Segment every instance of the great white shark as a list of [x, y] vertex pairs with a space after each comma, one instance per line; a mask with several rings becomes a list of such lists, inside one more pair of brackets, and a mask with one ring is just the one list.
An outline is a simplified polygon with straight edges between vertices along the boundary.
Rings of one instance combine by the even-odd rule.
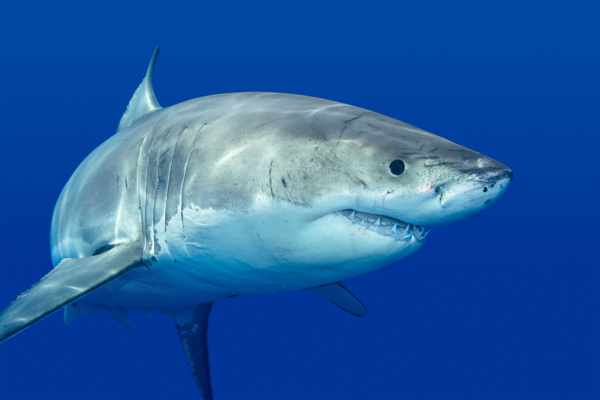
[[428, 132], [380, 114], [337, 102], [312, 97], [277, 93], [236, 93], [205, 96], [162, 109], [152, 88], [152, 76], [159, 48], [155, 50], [145, 77], [131, 99], [116, 132], [81, 163], [65, 186], [54, 209], [51, 231], [52, 270], [29, 290], [21, 294], [0, 315], [0, 342], [63, 307], [67, 326], [81, 314], [107, 312], [130, 329], [134, 327], [127, 310], [168, 313], [172, 318], [195, 381], [204, 399], [212, 399], [206, 334], [209, 315], [214, 301], [235, 296], [308, 289], [354, 315], [365, 316], [365, 306], [339, 282], [372, 271], [407, 257], [423, 246], [429, 227], [445, 225], [482, 211], [500, 198], [512, 181], [513, 171], [497, 161]]

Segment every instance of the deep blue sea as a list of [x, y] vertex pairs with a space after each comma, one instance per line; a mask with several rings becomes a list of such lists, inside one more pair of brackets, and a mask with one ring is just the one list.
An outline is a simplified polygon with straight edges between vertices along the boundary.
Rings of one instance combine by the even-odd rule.
[[[355, 318], [306, 291], [230, 299], [215, 304], [209, 329], [214, 399], [600, 399], [600, 51], [600, 1], [187, 1], [0, 1], [0, 307], [4, 307], [51, 269], [49, 238], [52, 211], [60, 191], [80, 162], [96, 147], [113, 134], [129, 100], [143, 76], [155, 45], [161, 48], [154, 78], [156, 96], [163, 107], [210, 94], [245, 91], [287, 92], [325, 98], [369, 109], [417, 126], [499, 160], [514, 170], [515, 179], [503, 198], [486, 211], [458, 223], [434, 229], [420, 251], [398, 263], [344, 282], [369, 308], [366, 318]], [[156, 313], [150, 320], [135, 311], [136, 333], [132, 333], [108, 316], [84, 316], [66, 329], [58, 312], [0, 345], [0, 399], [199, 399], [170, 317]]]

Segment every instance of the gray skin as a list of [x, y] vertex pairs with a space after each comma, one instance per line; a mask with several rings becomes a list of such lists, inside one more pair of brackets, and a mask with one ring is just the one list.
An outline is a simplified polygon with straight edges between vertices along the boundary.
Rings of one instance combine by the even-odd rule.
[[[189, 246], [215, 248], [210, 235], [201, 238], [186, 235], [185, 210], [198, 209], [227, 214], [241, 240], [231, 252], [244, 248], [244, 242], [261, 234], [255, 225], [240, 222], [256, 208], [258, 199], [268, 202], [272, 210], [268, 217], [258, 213], [256, 218], [280, 217], [285, 213], [306, 214], [307, 220], [317, 220], [326, 215], [349, 209], [395, 219], [415, 225], [442, 225], [475, 213], [491, 204], [506, 188], [513, 173], [503, 164], [442, 138], [391, 118], [363, 109], [331, 101], [298, 95], [270, 93], [233, 93], [197, 98], [153, 113], [113, 136], [92, 153], [75, 172], [58, 200], [52, 224], [52, 254], [55, 265], [65, 258], [79, 258], [97, 254], [112, 245], [144, 238], [144, 259], [149, 265], [167, 254], [171, 264], [178, 252], [190, 258]], [[283, 281], [279, 273], [259, 275], [255, 281], [239, 285], [248, 278], [239, 273], [236, 283], [213, 294], [211, 288], [200, 287], [206, 296], [182, 296], [182, 301], [174, 301], [166, 290], [163, 303], [154, 292], [151, 303], [141, 301], [139, 285], [129, 293], [136, 301], [102, 297], [102, 292], [87, 297], [103, 303], [135, 308], [158, 308], [209, 301], [234, 295], [291, 290], [336, 282], [386, 265], [418, 250], [420, 242], [394, 255], [372, 260], [368, 267], [350, 268], [339, 276], [296, 276]], [[294, 253], [278, 259], [253, 254], [245, 258], [231, 254], [244, 265], [261, 271], [294, 264]], [[163, 273], [151, 278], [152, 271], [132, 272], [127, 279], [166, 286], [170, 278]], [[331, 245], [321, 249], [313, 247], [308, 262], [305, 253], [296, 254], [297, 264], [311, 264], [318, 268], [329, 262], [317, 256], [320, 251], [331, 253]], [[192, 258], [195, 264], [231, 264], [223, 255], [205, 252]], [[403, 159], [405, 170], [399, 177], [390, 173], [390, 162]], [[172, 282], [173, 290], [181, 290], [190, 280], [186, 273]], [[475, 200], [452, 202], [456, 195], [477, 191]], [[121, 281], [107, 286], [109, 291], [128, 291]], [[336, 260], [336, 264], [353, 262], [352, 258], [366, 258], [348, 251], [347, 259]], [[225, 286], [217, 276], [205, 285]], [[178, 230], [177, 240], [166, 239], [172, 229]], [[374, 247], [373, 258], [382, 250]], [[260, 242], [251, 242], [247, 246], [260, 246]], [[287, 244], [276, 244], [278, 251]], [[198, 286], [188, 288], [198, 293]], [[302, 229], [299, 225], [290, 234]]]

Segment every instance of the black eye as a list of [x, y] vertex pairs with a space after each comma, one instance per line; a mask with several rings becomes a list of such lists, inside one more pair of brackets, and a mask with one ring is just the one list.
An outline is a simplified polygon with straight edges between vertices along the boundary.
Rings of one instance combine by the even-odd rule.
[[401, 160], [395, 160], [391, 162], [389, 167], [392, 174], [397, 176], [403, 173], [405, 169], [405, 165], [403, 161]]

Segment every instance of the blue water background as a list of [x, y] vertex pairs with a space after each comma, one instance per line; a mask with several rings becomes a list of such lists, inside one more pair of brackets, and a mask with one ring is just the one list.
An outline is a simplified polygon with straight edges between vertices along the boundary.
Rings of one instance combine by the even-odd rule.
[[[354, 318], [307, 292], [238, 298], [216, 303], [209, 332], [215, 398], [224, 399], [600, 399], [599, 207], [600, 203], [600, 1], [383, 1], [256, 2], [0, 1], [0, 303], [3, 308], [50, 270], [49, 232], [52, 209], [64, 183], [87, 154], [113, 134], [126, 105], [143, 76], [154, 45], [162, 46], [155, 75], [155, 92], [163, 107], [203, 95], [242, 91], [275, 91], [318, 96], [370, 109], [426, 129], [503, 162], [514, 170], [515, 181], [501, 200], [484, 213], [433, 231], [421, 251], [397, 264], [345, 282], [368, 307], [367, 318]], [[193, 399], [198, 397], [169, 317], [157, 314], [150, 320], [134, 312], [138, 332], [131, 333], [108, 316], [85, 316], [66, 329], [58, 312], [0, 346], [0, 399]]]

